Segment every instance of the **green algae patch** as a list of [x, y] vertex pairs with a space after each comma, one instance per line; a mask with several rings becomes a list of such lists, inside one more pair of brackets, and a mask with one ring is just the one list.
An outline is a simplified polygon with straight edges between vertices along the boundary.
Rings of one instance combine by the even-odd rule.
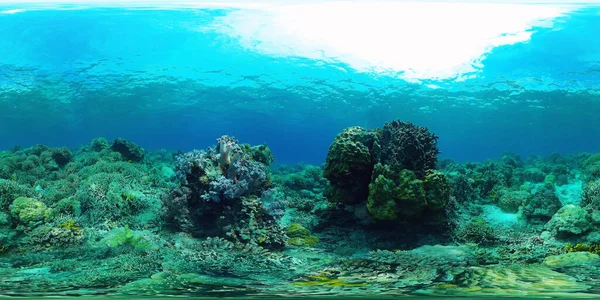
[[586, 244], [577, 244], [575, 245], [567, 244], [566, 249], [568, 253], [575, 252], [587, 252], [595, 254], [600, 254], [600, 245], [594, 244], [590, 245]]
[[297, 246], [310, 247], [314, 246], [319, 242], [319, 238], [314, 236], [308, 236], [310, 237], [300, 238], [292, 238], [288, 239], [288, 244], [291, 245]]
[[289, 238], [287, 242], [290, 245], [308, 247], [315, 246], [319, 242], [319, 238], [315, 236], [311, 236], [309, 230], [305, 228], [300, 224], [294, 223], [286, 228], [286, 233]]
[[338, 278], [331, 278], [327, 276], [321, 275], [316, 275], [314, 276], [308, 276], [305, 280], [296, 282], [293, 284], [300, 287], [315, 286], [338, 287], [358, 287], [369, 286], [365, 283], [350, 283]]
[[545, 257], [543, 264], [549, 267], [564, 267], [581, 265], [592, 264], [596, 264], [600, 262], [600, 255], [588, 252], [571, 252], [564, 254]]

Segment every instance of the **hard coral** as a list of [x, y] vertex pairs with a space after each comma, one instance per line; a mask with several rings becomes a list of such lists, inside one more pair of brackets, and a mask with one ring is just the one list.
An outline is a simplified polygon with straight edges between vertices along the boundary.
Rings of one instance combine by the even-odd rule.
[[386, 123], [383, 128], [381, 139], [381, 161], [398, 169], [407, 169], [413, 171], [420, 180], [426, 175], [427, 170], [435, 169], [439, 152], [437, 145], [438, 137], [434, 134], [430, 133], [428, 129], [424, 127], [417, 126], [409, 122], [397, 121]]
[[346, 129], [337, 135], [329, 149], [323, 173], [323, 176], [329, 180], [331, 184], [326, 193], [327, 198], [333, 202], [349, 203], [349, 204], [362, 202], [368, 197], [368, 186], [371, 179], [371, 175], [376, 159], [378, 134], [376, 132], [364, 129], [360, 127], [351, 127]]
[[592, 181], [586, 185], [583, 190], [583, 193], [580, 205], [586, 209], [590, 214], [596, 211], [600, 211], [600, 180]]
[[435, 170], [428, 170], [424, 179], [423, 180], [424, 187], [426, 194], [427, 205], [429, 209], [436, 210], [441, 209], [445, 207], [450, 197], [451, 188], [447, 181], [445, 176], [442, 172]]
[[52, 210], [48, 208], [45, 204], [39, 201], [32, 198], [19, 197], [13, 201], [13, 202], [10, 206], [10, 211], [12, 216], [16, 219], [22, 224], [26, 226], [33, 226], [43, 222], [43, 221], [51, 216]]
[[530, 195], [527, 191], [506, 191], [500, 196], [498, 201], [498, 205], [502, 211], [509, 213], [517, 213], [520, 206], [529, 199]]
[[546, 225], [547, 229], [551, 231], [554, 235], [560, 237], [579, 236], [589, 231], [592, 227], [590, 215], [581, 207], [570, 204], [561, 208]]
[[121, 138], [116, 138], [111, 147], [112, 150], [121, 154], [125, 160], [135, 162], [140, 162], [144, 159], [145, 153], [144, 149], [132, 142]]
[[524, 204], [522, 214], [530, 221], [537, 222], [541, 222], [543, 223], [549, 221], [552, 217], [562, 206], [562, 204], [556, 195], [554, 186], [547, 184], [542, 187], [531, 197], [527, 199]]
[[417, 179], [414, 173], [408, 170], [404, 170], [396, 172], [388, 167], [381, 164], [377, 164], [374, 169], [373, 176], [374, 180], [369, 186], [369, 196], [367, 202], [367, 208], [370, 216], [376, 220], [395, 220], [400, 216], [407, 218], [418, 216], [423, 212], [427, 204], [423, 182]]

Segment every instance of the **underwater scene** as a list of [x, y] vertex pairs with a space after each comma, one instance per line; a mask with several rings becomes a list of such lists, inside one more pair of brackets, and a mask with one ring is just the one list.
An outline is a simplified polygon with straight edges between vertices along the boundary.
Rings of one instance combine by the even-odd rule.
[[104, 1], [0, 1], [0, 298], [20, 298], [137, 299], [173, 297], [212, 299], [357, 297], [366, 299], [407, 298], [594, 298], [600, 295], [600, 25], [600, 7], [590, 3], [549, 2], [351, 1]]

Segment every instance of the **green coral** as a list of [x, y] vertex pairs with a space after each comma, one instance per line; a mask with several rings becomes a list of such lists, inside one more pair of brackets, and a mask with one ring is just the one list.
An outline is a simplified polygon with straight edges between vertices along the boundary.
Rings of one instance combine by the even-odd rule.
[[490, 242], [496, 239], [496, 235], [493, 228], [486, 221], [482, 219], [476, 219], [460, 224], [454, 229], [453, 234], [454, 238], [461, 242], [467, 242], [472, 243], [485, 244]]
[[152, 248], [152, 243], [146, 239], [144, 232], [132, 230], [127, 226], [120, 228], [116, 228], [109, 232], [107, 236], [101, 242], [110, 247], [126, 246], [130, 246], [137, 250], [146, 250]]
[[528, 200], [531, 195], [526, 191], [508, 191], [503, 193], [501, 197], [499, 198], [498, 203], [498, 207], [503, 211], [509, 213], [516, 213], [521, 205]]
[[27, 241], [29, 245], [33, 247], [33, 250], [42, 250], [60, 248], [65, 248], [70, 246], [79, 245], [83, 240], [83, 232], [74, 224], [67, 222], [58, 227], [47, 225], [42, 225], [37, 227], [30, 232], [27, 233]]
[[451, 188], [445, 176], [442, 172], [435, 170], [428, 170], [424, 179], [423, 183], [426, 195], [427, 204], [429, 209], [437, 210], [441, 209], [445, 207], [450, 197]]
[[556, 175], [554, 174], [549, 174], [545, 176], [544, 183], [547, 184], [553, 184], [551, 185], [557, 184], [557, 180], [558, 180]]
[[367, 209], [371, 217], [376, 220], [396, 220], [399, 216], [408, 217], [419, 216], [424, 210], [427, 205], [425, 189], [422, 181], [416, 178], [416, 175], [412, 171], [404, 170], [397, 172], [388, 167], [379, 163], [374, 167], [373, 176], [374, 180], [369, 186], [369, 196], [367, 202]]
[[250, 144], [240, 144], [242, 151], [250, 156], [253, 161], [259, 162], [269, 167], [275, 159], [269, 147], [266, 145], [251, 146]]
[[600, 153], [596, 153], [588, 157], [583, 164], [583, 171], [587, 177], [591, 180], [595, 179], [600, 178]]
[[323, 174], [325, 178], [329, 180], [331, 184], [326, 193], [327, 198], [332, 202], [349, 203], [359, 203], [365, 200], [368, 194], [368, 186], [371, 179], [371, 174], [375, 159], [376, 147], [378, 136], [376, 132], [367, 130], [360, 127], [349, 127], [337, 135], [329, 149]]
[[565, 236], [579, 236], [589, 231], [592, 227], [591, 218], [587, 211], [581, 207], [570, 204], [561, 208], [546, 225], [547, 229], [551, 231], [556, 236], [562, 237]]
[[10, 212], [12, 216], [17, 219], [21, 223], [26, 226], [32, 226], [42, 222], [51, 218], [52, 210], [48, 208], [45, 204], [39, 201], [32, 198], [19, 197], [13, 201], [13, 202], [10, 206]]

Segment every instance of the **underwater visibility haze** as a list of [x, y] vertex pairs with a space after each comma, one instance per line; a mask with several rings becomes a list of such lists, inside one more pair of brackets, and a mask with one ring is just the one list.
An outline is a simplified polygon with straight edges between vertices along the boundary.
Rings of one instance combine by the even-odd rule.
[[0, 296], [43, 296], [146, 297], [153, 296], [230, 297], [323, 296], [404, 297], [596, 297], [600, 292], [600, 11], [594, 3], [443, 1], [185, 1], [90, 1], [86, 3], [59, 1], [0, 1]]

